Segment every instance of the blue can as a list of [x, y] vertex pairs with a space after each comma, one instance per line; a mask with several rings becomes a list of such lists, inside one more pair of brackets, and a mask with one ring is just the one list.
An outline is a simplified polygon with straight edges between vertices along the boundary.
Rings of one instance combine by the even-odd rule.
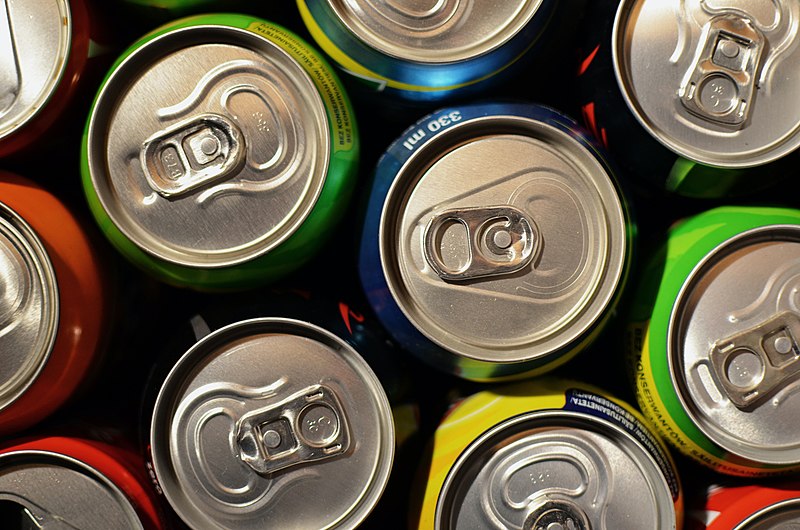
[[315, 41], [342, 69], [375, 90], [393, 94], [407, 100], [421, 102], [439, 101], [450, 96], [475, 93], [497, 79], [498, 75], [542, 43], [556, 11], [556, 0], [512, 0], [492, 3], [438, 2], [434, 8], [424, 9], [411, 5], [363, 0], [344, 2], [336, 0], [298, 0], [298, 6], [304, 22]]
[[483, 381], [527, 377], [555, 368], [591, 343], [607, 321], [622, 292], [631, 262], [633, 227], [628, 207], [613, 171], [601, 148], [571, 119], [550, 108], [527, 103], [483, 103], [442, 109], [418, 121], [396, 140], [378, 162], [364, 220], [359, 259], [360, 278], [367, 297], [382, 323], [401, 346], [438, 368], [472, 380]]

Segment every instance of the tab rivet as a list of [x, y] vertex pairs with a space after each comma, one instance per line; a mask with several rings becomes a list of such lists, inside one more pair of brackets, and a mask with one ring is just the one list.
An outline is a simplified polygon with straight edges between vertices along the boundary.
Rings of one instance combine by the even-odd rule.
[[790, 339], [786, 336], [782, 336], [775, 339], [774, 344], [775, 349], [778, 353], [783, 354], [789, 354], [792, 350], [792, 344]]
[[210, 156], [216, 154], [220, 147], [219, 142], [216, 138], [211, 136], [206, 136], [200, 143], [200, 149], [205, 155]]
[[269, 449], [274, 449], [278, 448], [281, 444], [282, 439], [280, 435], [277, 431], [273, 430], [269, 430], [264, 432], [262, 438], [264, 445]]
[[512, 243], [512, 239], [511, 235], [508, 231], [504, 230], [499, 230], [493, 233], [493, 242], [498, 248], [505, 249], [509, 247]]
[[740, 46], [736, 43], [734, 41], [725, 39], [720, 42], [719, 47], [720, 52], [724, 55], [729, 58], [734, 58], [738, 56], [740, 52]]

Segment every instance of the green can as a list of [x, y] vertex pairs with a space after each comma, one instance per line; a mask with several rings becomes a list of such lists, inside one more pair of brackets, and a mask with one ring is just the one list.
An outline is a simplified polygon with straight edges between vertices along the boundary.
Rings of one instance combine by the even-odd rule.
[[683, 453], [718, 472], [742, 476], [764, 476], [798, 471], [800, 463], [800, 378], [800, 210], [763, 207], [719, 207], [672, 225], [667, 241], [646, 268], [632, 312], [628, 338], [639, 405], [658, 431]]
[[214, 14], [182, 19], [157, 29], [133, 44], [114, 64], [97, 94], [84, 132], [81, 166], [84, 189], [93, 215], [112, 244], [132, 263], [167, 283], [203, 290], [233, 290], [268, 283], [298, 268], [322, 246], [347, 207], [356, 179], [359, 145], [352, 107], [334, 72], [318, 52], [283, 27], [248, 15]]

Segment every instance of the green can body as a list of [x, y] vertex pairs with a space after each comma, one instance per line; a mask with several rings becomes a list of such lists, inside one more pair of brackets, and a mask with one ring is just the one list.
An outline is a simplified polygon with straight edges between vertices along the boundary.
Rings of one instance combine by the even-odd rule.
[[[634, 372], [637, 400], [646, 418], [661, 435], [685, 455], [721, 473], [740, 476], [765, 476], [797, 471], [800, 467], [797, 463], [766, 462], [733, 454], [709, 437], [688, 412], [687, 403], [691, 401], [680, 375], [676, 373], [674, 355], [671, 351], [673, 329], [678, 329], [680, 314], [677, 308], [691, 278], [703, 272], [702, 263], [720, 249], [743, 234], [800, 224], [800, 211], [786, 208], [756, 207], [719, 207], [678, 222], [670, 228], [667, 241], [652, 257], [644, 269], [631, 310], [626, 349]], [[716, 337], [709, 337], [709, 343]]]
[[[112, 67], [95, 99], [84, 133], [81, 161], [81, 171], [85, 194], [94, 217], [108, 239], [127, 259], [146, 272], [169, 284], [203, 290], [235, 290], [268, 283], [293, 271], [309, 259], [326, 241], [347, 207], [355, 182], [359, 152], [359, 141], [352, 107], [337, 78], [328, 64], [316, 51], [291, 32], [277, 25], [250, 16], [234, 14], [213, 14], [185, 18], [159, 28], [141, 38], [125, 51]], [[91, 142], [96, 141], [93, 126], [102, 132], [103, 128], [93, 123], [100, 98], [109, 81], [140, 49], [172, 32], [189, 30], [203, 31], [207, 28], [230, 29], [271, 42], [299, 64], [316, 87], [325, 110], [329, 142], [328, 159], [319, 163], [327, 167], [322, 188], [307, 216], [288, 237], [268, 251], [251, 259], [231, 265], [197, 266], [160, 258], [130, 239], [109, 214], [93, 181]]]

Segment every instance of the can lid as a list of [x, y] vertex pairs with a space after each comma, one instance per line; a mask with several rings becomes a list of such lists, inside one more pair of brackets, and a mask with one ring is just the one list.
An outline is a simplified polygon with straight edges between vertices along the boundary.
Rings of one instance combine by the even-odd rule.
[[374, 0], [326, 0], [340, 21], [361, 41], [385, 54], [402, 60], [426, 63], [446, 63], [469, 60], [498, 48], [519, 32], [537, 13], [544, 0], [509, 0], [491, 3], [471, 2], [462, 2], [458, 0], [418, 0], [411, 2], [378, 2]]
[[304, 322], [278, 318], [264, 318], [238, 322], [215, 331], [193, 346], [170, 372], [158, 396], [152, 421], [151, 444], [156, 474], [168, 500], [185, 522], [193, 527], [217, 526], [223, 528], [354, 528], [367, 516], [381, 495], [389, 476], [394, 450], [394, 433], [391, 413], [385, 393], [369, 366], [349, 345], [327, 331]]
[[202, 25], [175, 29], [145, 43], [133, 51], [110, 76], [99, 95], [90, 120], [88, 135], [88, 161], [92, 183], [103, 208], [118, 228], [142, 250], [165, 261], [191, 267], [211, 268], [235, 265], [267, 253], [294, 233], [310, 213], [325, 183], [330, 149], [328, 122], [323, 103], [313, 81], [298, 62], [276, 44], [249, 31], [227, 26]]
[[0, 140], [18, 130], [34, 116], [40, 112], [57, 88], [65, 69], [71, 46], [72, 20], [67, 0], [30, 0], [25, 2], [0, 2]]
[[438, 498], [436, 513], [436, 528], [460, 529], [475, 528], [502, 528], [526, 530], [555, 529], [587, 530], [595, 528], [674, 528], [676, 521], [672, 494], [656, 463], [631, 435], [607, 423], [585, 414], [551, 410], [523, 414], [500, 423], [476, 439], [458, 458], [447, 477]]
[[760, 510], [735, 527], [733, 530], [789, 530], [800, 527], [800, 499], [795, 498], [779, 502]]
[[56, 338], [58, 327], [59, 300], [55, 274], [43, 244], [30, 226], [9, 207], [0, 202], [0, 353], [0, 410], [14, 402], [36, 379], [48, 359]]
[[800, 67], [800, 49], [797, 45], [797, 21], [800, 16], [800, 5], [794, 0], [775, 0], [771, 2], [754, 2], [750, 0], [728, 0], [724, 2], [687, 2], [676, 0], [622, 0], [615, 23], [612, 48], [618, 82], [629, 107], [640, 122], [656, 139], [681, 156], [705, 164], [728, 168], [757, 166], [778, 159], [797, 148], [800, 143], [800, 107], [796, 97], [800, 82], [794, 74]]
[[461, 120], [420, 147], [399, 171], [385, 199], [380, 225], [380, 248], [382, 264], [389, 288], [399, 307], [416, 328], [434, 342], [457, 355], [486, 362], [513, 363], [542, 359], [572, 344], [586, 333], [608, 308], [621, 281], [627, 257], [626, 217], [618, 190], [600, 160], [567, 132], [550, 124], [522, 116], [494, 115]]
[[772, 225], [746, 231], [728, 240], [709, 253], [695, 268], [685, 282], [675, 303], [669, 326], [668, 355], [672, 377], [683, 406], [694, 422], [711, 440], [731, 453], [756, 462], [786, 465], [800, 463], [800, 427], [795, 420], [800, 411], [800, 312], [797, 305], [800, 286], [800, 225]]
[[30, 450], [20, 450], [0, 455], [0, 519], [7, 528], [78, 528], [88, 530], [105, 530], [110, 528], [143, 529], [142, 523], [129, 500], [117, 486], [101, 473], [76, 459], [58, 453]]

